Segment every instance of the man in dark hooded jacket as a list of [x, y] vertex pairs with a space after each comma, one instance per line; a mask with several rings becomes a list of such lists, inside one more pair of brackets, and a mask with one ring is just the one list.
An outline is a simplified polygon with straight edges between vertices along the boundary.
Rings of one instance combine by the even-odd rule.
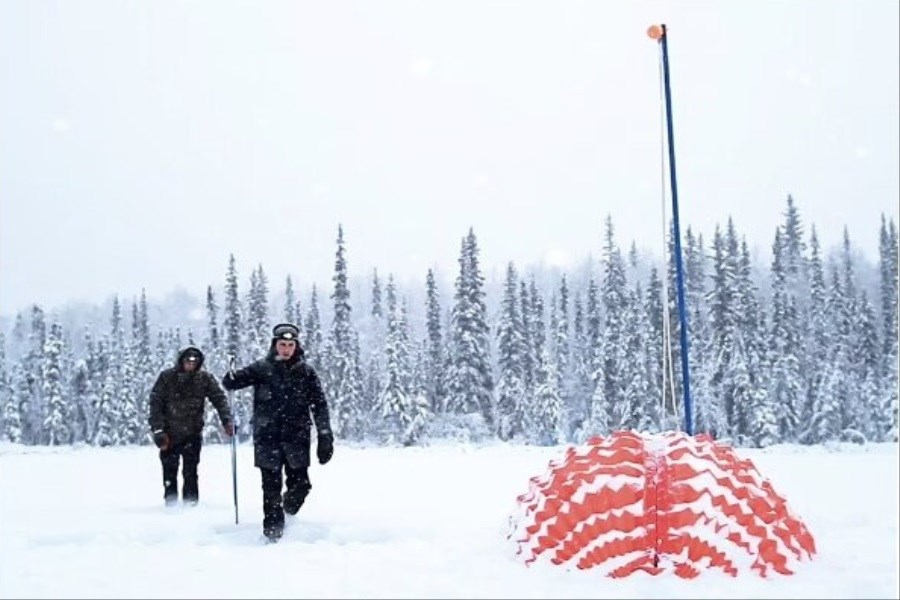
[[164, 498], [167, 505], [174, 505], [178, 499], [178, 475], [179, 459], [183, 460], [183, 501], [191, 505], [196, 504], [199, 498], [198, 479], [198, 470], [204, 422], [205, 400], [209, 400], [217, 411], [224, 430], [229, 437], [234, 435], [233, 419], [223, 391], [213, 376], [202, 369], [205, 355], [196, 346], [187, 346], [179, 352], [175, 366], [165, 370], [160, 374], [150, 393], [149, 421], [154, 441], [160, 450], [159, 455], [162, 464], [164, 487]]
[[[255, 465], [261, 470], [264, 518], [263, 523], [263, 534], [271, 540], [278, 540], [283, 534], [285, 513], [296, 514], [304, 502], [311, 488], [308, 472], [311, 446], [311, 428], [314, 422], [317, 432], [317, 457], [321, 465], [327, 463], [333, 455], [333, 440], [327, 403], [316, 371], [304, 361], [304, 353], [299, 344], [299, 330], [295, 325], [285, 323], [274, 326], [272, 343], [267, 356], [242, 369], [226, 374], [222, 383], [227, 390], [235, 390], [254, 385], [253, 420], [254, 450]], [[283, 475], [286, 475], [286, 491], [282, 497]]]

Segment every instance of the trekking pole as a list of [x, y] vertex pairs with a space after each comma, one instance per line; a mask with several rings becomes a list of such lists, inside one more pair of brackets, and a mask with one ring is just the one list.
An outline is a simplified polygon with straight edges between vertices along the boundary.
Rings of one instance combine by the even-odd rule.
[[[231, 457], [232, 473], [233, 493], [235, 524], [239, 524], [238, 507], [237, 474], [236, 448], [237, 423], [235, 407], [232, 390], [228, 390], [229, 402], [233, 421], [235, 426], [234, 435], [231, 436]], [[234, 366], [235, 360], [234, 356], [229, 356], [229, 373], [234, 377]]]

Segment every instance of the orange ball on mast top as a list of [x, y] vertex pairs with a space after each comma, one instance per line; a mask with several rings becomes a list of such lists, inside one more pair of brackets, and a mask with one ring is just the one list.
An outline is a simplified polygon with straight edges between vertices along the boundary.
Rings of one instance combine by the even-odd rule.
[[647, 35], [651, 38], [657, 41], [661, 39], [664, 33], [664, 29], [659, 25], [654, 24], [649, 27], [647, 31]]

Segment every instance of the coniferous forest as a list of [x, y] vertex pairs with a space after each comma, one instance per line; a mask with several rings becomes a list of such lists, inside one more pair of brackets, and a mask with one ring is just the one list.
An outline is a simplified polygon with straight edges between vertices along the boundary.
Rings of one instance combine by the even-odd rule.
[[[221, 379], [231, 355], [240, 366], [267, 353], [272, 325], [286, 320], [301, 325], [306, 360], [318, 371], [331, 407], [332, 424], [339, 441], [412, 445], [442, 439], [478, 442], [495, 439], [545, 445], [575, 442], [619, 428], [654, 432], [680, 427], [683, 419], [678, 315], [671, 239], [667, 261], [618, 245], [612, 220], [605, 220], [598, 256], [567, 272], [510, 263], [489, 281], [479, 258], [479, 242], [473, 229], [462, 233], [457, 269], [446, 282], [430, 269], [414, 288], [382, 270], [351, 278], [352, 243], [337, 226], [333, 281], [298, 290], [291, 278], [270, 282], [262, 264], [242, 273], [236, 256], [223, 257], [223, 280], [205, 285], [205, 314], [180, 324], [164, 323], [144, 293], [133, 299], [111, 294], [111, 303], [62, 318], [35, 303], [0, 332], [0, 439], [22, 444], [150, 444], [147, 417], [149, 391], [160, 371], [173, 365], [177, 350], [190, 342], [204, 349], [207, 369]], [[842, 240], [821, 240], [790, 197], [767, 252], [754, 254], [731, 219], [711, 232], [685, 231], [682, 239], [694, 428], [737, 445], [762, 447], [777, 443], [898, 441], [898, 234], [894, 216], [881, 217], [877, 263], [859, 252], [846, 229]], [[245, 390], [233, 395], [240, 441], [250, 438], [252, 412], [251, 393]], [[206, 441], [222, 440], [216, 415], [207, 415]]]

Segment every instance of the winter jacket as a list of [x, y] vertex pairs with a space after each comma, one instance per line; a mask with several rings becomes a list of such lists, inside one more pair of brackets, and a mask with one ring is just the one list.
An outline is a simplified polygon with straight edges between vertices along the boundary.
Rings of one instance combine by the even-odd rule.
[[[188, 437], [201, 435], [204, 426], [205, 402], [208, 398], [216, 410], [223, 425], [232, 421], [232, 416], [223, 391], [213, 376], [202, 369], [204, 357], [201, 351], [192, 345], [180, 350], [175, 366], [165, 370], [160, 374], [150, 393], [149, 424], [152, 432], [162, 431], [169, 435], [171, 445], [177, 445]], [[182, 360], [188, 352], [198, 352], [200, 357], [196, 370], [192, 372], [185, 371], [182, 366]]]
[[311, 429], [314, 422], [319, 435], [331, 435], [328, 406], [318, 377], [314, 369], [303, 361], [303, 349], [298, 346], [290, 360], [277, 360], [274, 339], [267, 357], [233, 373], [226, 374], [222, 382], [226, 389], [233, 390], [254, 386], [253, 407], [253, 426], [255, 465], [260, 468], [278, 469], [283, 465], [282, 454], [292, 468], [308, 467], [310, 463]]

